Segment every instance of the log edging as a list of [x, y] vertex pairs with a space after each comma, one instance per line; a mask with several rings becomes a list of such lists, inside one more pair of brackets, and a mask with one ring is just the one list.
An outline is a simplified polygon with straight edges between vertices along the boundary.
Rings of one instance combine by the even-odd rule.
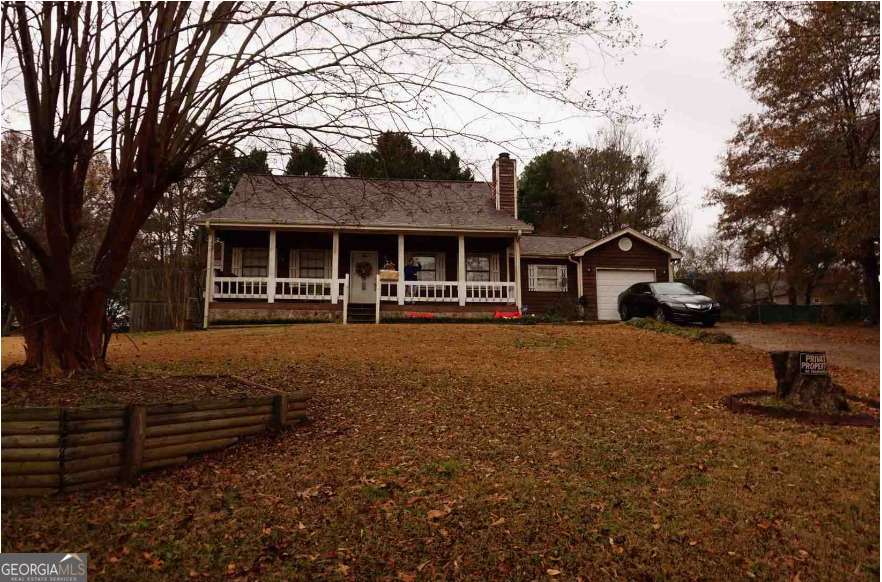
[[[880, 427], [880, 419], [867, 415], [843, 413], [829, 413], [797, 410], [761, 405], [743, 401], [744, 399], [765, 396], [773, 396], [777, 393], [770, 391], [753, 391], [726, 396], [723, 401], [726, 408], [735, 413], [748, 414], [780, 419], [787, 419], [807, 424], [818, 424], [863, 427]], [[846, 399], [863, 403], [873, 408], [879, 408], [878, 401], [857, 396], [845, 394]]]
[[[2, 428], [0, 475], [0, 496], [7, 498], [47, 495], [110, 485], [115, 482], [132, 483], [144, 472], [183, 464], [193, 455], [229, 447], [252, 435], [282, 430], [307, 418], [308, 395], [269, 389], [275, 395], [266, 397], [207, 399], [181, 403], [142, 405], [138, 404], [83, 407], [0, 408]], [[228, 375], [211, 377], [241, 379]], [[249, 381], [244, 383], [269, 388]]]

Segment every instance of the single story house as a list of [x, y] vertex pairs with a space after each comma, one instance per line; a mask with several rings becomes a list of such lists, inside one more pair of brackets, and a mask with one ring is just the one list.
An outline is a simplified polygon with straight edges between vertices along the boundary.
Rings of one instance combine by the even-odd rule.
[[[208, 249], [204, 324], [221, 321], [326, 319], [348, 321], [377, 321], [384, 317], [414, 313], [450, 317], [492, 317], [498, 312], [543, 313], [559, 304], [582, 305], [586, 319], [618, 320], [617, 294], [635, 282], [672, 280], [672, 262], [681, 259], [680, 253], [629, 227], [600, 239], [532, 235], [533, 227], [518, 218], [516, 161], [502, 153], [492, 167], [492, 182], [381, 180], [352, 178], [245, 175], [224, 207], [199, 217], [198, 224], [208, 230]], [[412, 260], [422, 265], [415, 281], [405, 281], [403, 266]]]

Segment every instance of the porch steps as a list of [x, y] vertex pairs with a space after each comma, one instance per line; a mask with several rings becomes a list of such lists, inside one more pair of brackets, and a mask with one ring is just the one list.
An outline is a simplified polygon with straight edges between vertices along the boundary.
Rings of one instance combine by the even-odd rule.
[[363, 323], [376, 323], [375, 312], [376, 314], [376, 308], [374, 304], [349, 304], [348, 309], [347, 321], [354, 324]]

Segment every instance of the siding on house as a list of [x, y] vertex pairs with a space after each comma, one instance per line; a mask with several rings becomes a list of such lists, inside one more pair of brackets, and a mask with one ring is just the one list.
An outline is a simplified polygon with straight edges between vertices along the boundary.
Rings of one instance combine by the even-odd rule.
[[632, 248], [628, 251], [622, 251], [618, 246], [618, 237], [586, 253], [583, 258], [583, 292], [586, 299], [585, 308], [585, 319], [597, 319], [596, 268], [634, 269], [654, 269], [656, 281], [667, 281], [669, 277], [668, 270], [669, 255], [665, 252], [631, 236]]
[[[541, 315], [552, 309], [566, 309], [573, 308], [578, 304], [577, 270], [576, 265], [566, 259], [542, 258], [521, 258], [521, 281], [522, 303], [529, 314]], [[567, 265], [567, 292], [529, 291], [529, 266], [534, 264], [543, 265]]]

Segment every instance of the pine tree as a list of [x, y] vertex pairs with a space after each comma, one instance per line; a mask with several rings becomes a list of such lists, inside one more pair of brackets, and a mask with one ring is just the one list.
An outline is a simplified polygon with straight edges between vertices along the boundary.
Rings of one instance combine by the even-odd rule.
[[296, 145], [292, 147], [290, 156], [285, 169], [285, 175], [306, 176], [324, 176], [326, 171], [327, 164], [327, 160], [313, 143], [310, 142], [302, 148]]

